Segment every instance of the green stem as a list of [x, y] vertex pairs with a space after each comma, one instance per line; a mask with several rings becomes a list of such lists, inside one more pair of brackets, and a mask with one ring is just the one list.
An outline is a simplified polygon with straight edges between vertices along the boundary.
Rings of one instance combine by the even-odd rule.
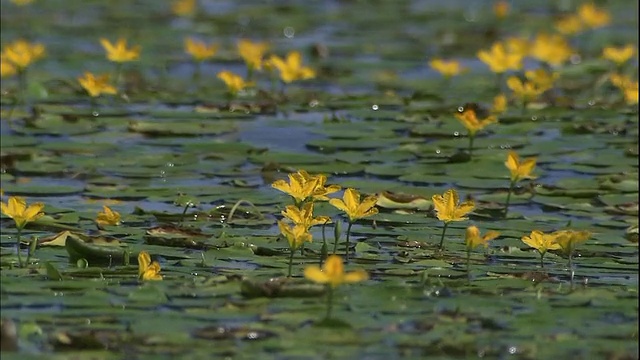
[[443, 250], [443, 244], [446, 230], [448, 226], [448, 224], [446, 221], [444, 224], [442, 233], [439, 245], [439, 249], [442, 250]]
[[18, 101], [17, 105], [26, 105], [27, 85], [27, 80], [26, 69], [23, 69], [18, 71], [19, 90], [19, 94]]
[[327, 244], [325, 231], [326, 229], [326, 225], [328, 221], [325, 221], [322, 225], [322, 234], [323, 244], [321, 249], [321, 253], [319, 261], [319, 266], [322, 267], [323, 261], [326, 259], [328, 251], [328, 246]]
[[475, 137], [475, 133], [474, 135], [469, 135], [469, 146], [468, 153], [469, 151], [469, 156], [471, 159], [473, 152], [473, 145]]
[[350, 238], [350, 231], [353, 224], [354, 223], [350, 221], [347, 230], [346, 240], [345, 251], [345, 262], [348, 263], [349, 261], [349, 256]]
[[332, 314], [333, 300], [334, 289], [333, 288], [331, 285], [327, 285], [328, 289], [327, 298], [327, 311], [325, 320], [326, 319], [330, 319]]
[[26, 266], [29, 266], [31, 257], [34, 252], [35, 254], [35, 252], [37, 245], [38, 240], [37, 237], [32, 237], [32, 238], [29, 243], [29, 245], [26, 262]]
[[17, 239], [17, 252], [19, 267], [22, 267], [23, 265], [21, 257], [21, 251], [20, 247], [21, 241], [21, 234], [22, 228], [18, 228]]
[[98, 113], [97, 110], [97, 97], [91, 96], [90, 97], [90, 112], [92, 116], [94, 116]]
[[544, 254], [546, 253], [540, 253], [540, 260], [541, 268], [544, 268], [544, 260], [543, 262]]
[[470, 257], [471, 249], [467, 247], [466, 267], [467, 271], [468, 282], [471, 283], [470, 265]]
[[573, 267], [572, 250], [569, 254], [569, 263], [570, 281], [570, 285], [571, 289], [573, 289], [574, 283], [574, 274]]
[[188, 202], [187, 203], [181, 215], [179, 226], [181, 227], [183, 225], [184, 219], [185, 216], [187, 211], [191, 204], [192, 203]]
[[118, 89], [120, 89], [120, 80], [122, 68], [122, 63], [118, 62], [117, 61], [115, 70], [114, 79], [115, 87]]
[[292, 248], [290, 250], [289, 264], [288, 269], [288, 273], [287, 277], [292, 277], [292, 269], [293, 257], [296, 249]]
[[254, 72], [254, 70], [252, 66], [248, 65], [247, 68], [247, 80], [248, 82], [252, 81]]
[[509, 190], [505, 205], [504, 216], [506, 218], [508, 213], [508, 209], [510, 201], [510, 199], [516, 183], [516, 181], [512, 180], [510, 184]]

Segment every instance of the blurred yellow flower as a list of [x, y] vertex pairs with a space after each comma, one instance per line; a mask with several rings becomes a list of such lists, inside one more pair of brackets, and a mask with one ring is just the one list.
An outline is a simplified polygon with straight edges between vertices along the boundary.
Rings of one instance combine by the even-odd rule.
[[35, 221], [44, 215], [43, 211], [44, 204], [40, 202], [31, 204], [27, 207], [26, 201], [24, 198], [17, 196], [10, 196], [6, 204], [3, 202], [0, 203], [0, 208], [3, 214], [13, 219], [18, 229], [21, 230], [25, 227], [27, 223]]
[[33, 2], [33, 0], [11, 0], [12, 3], [18, 6], [24, 6], [29, 4]]
[[185, 39], [184, 43], [185, 47], [185, 52], [191, 56], [197, 61], [200, 62], [214, 57], [218, 49], [218, 45], [214, 44], [207, 44], [204, 42], [190, 37]]
[[594, 3], [584, 3], [578, 8], [577, 13], [580, 18], [585, 25], [591, 28], [597, 28], [602, 27], [610, 23], [610, 16], [608, 12], [604, 9], [596, 7]]
[[615, 63], [619, 66], [625, 63], [635, 55], [635, 47], [630, 44], [623, 47], [616, 47], [610, 46], [603, 49], [602, 57]]
[[253, 86], [253, 82], [249, 82], [245, 81], [242, 77], [229, 71], [222, 71], [217, 74], [217, 78], [221, 79], [227, 87], [229, 93], [234, 96], [240, 91], [245, 89], [245, 88]]
[[103, 212], [100, 212], [97, 214], [96, 221], [100, 226], [109, 225], [116, 226], [120, 224], [121, 216], [117, 211], [114, 211], [105, 205], [103, 208]]
[[304, 242], [312, 242], [312, 234], [309, 233], [308, 228], [303, 225], [299, 225], [295, 224], [291, 225], [286, 224], [284, 221], [280, 220], [278, 222], [278, 227], [281, 233], [287, 240], [290, 248], [292, 252], [299, 248]]
[[481, 236], [480, 231], [476, 226], [470, 226], [466, 229], [465, 240], [465, 244], [468, 251], [469, 251], [478, 246], [482, 245], [486, 247], [488, 246], [488, 242], [498, 237], [500, 233], [496, 231], [489, 231], [483, 236]]
[[330, 218], [327, 216], [322, 216], [314, 217], [313, 214], [314, 202], [308, 202], [303, 205], [301, 209], [294, 205], [289, 205], [284, 209], [286, 210], [281, 212], [282, 215], [292, 221], [295, 225], [299, 225], [305, 227], [303, 228], [309, 229], [311, 226], [324, 224], [330, 222]]
[[105, 38], [101, 38], [100, 42], [106, 52], [107, 59], [111, 61], [120, 63], [134, 61], [138, 59], [140, 54], [140, 46], [134, 46], [130, 48], [127, 48], [127, 42], [125, 38], [121, 38], [114, 44]]
[[561, 230], [551, 234], [556, 236], [555, 241], [566, 255], [571, 255], [571, 254], [577, 245], [587, 240], [592, 236], [591, 232], [585, 230], [581, 231], [569, 230]]
[[497, 123], [497, 118], [493, 115], [488, 116], [484, 119], [478, 119], [477, 115], [475, 110], [471, 108], [466, 108], [461, 112], [456, 112], [455, 117], [462, 123], [469, 133], [469, 136], [473, 137], [480, 130], [493, 123]]
[[556, 72], [548, 72], [543, 69], [538, 69], [534, 70], [529, 70], [525, 71], [525, 77], [532, 83], [539, 88], [539, 90], [543, 92], [553, 88], [555, 82], [560, 75]]
[[510, 8], [509, 4], [507, 1], [503, 0], [498, 0], [493, 3], [493, 11], [496, 17], [500, 19], [501, 19], [507, 16], [509, 12]]
[[85, 72], [83, 76], [82, 76], [77, 79], [80, 84], [87, 92], [91, 97], [97, 97], [104, 93], [105, 94], [112, 94], [112, 95], [117, 93], [117, 89], [109, 83], [109, 75], [105, 74], [97, 76], [89, 72]]
[[436, 213], [438, 219], [446, 223], [456, 221], [463, 221], [468, 219], [466, 215], [472, 211], [475, 207], [475, 203], [472, 201], [467, 201], [460, 203], [457, 191], [454, 189], [448, 189], [443, 195], [437, 194], [432, 196], [432, 200]]
[[561, 35], [555, 34], [544, 34], [544, 33], [536, 36], [531, 45], [530, 50], [530, 55], [536, 59], [547, 63], [552, 66], [557, 66], [561, 65], [569, 59], [573, 53], [573, 49], [569, 45], [565, 38]]
[[538, 98], [545, 90], [537, 86], [534, 82], [530, 81], [522, 81], [518, 76], [512, 76], [507, 79], [507, 85], [509, 89], [511, 89], [516, 97], [519, 98], [524, 105]]
[[160, 273], [161, 269], [159, 263], [156, 261], [151, 262], [150, 255], [145, 251], [141, 251], [138, 256], [139, 275], [139, 279], [144, 281], [149, 280], [162, 280], [163, 278]]
[[267, 43], [259, 42], [254, 42], [244, 39], [240, 39], [237, 45], [240, 56], [242, 57], [250, 71], [255, 70], [262, 70], [262, 60], [265, 53], [269, 48], [269, 46]]
[[519, 55], [523, 58], [528, 56], [529, 52], [530, 44], [528, 39], [523, 37], [512, 36], [505, 39], [504, 41], [504, 45], [508, 53], [513, 54]]
[[435, 70], [446, 78], [451, 78], [449, 77], [455, 76], [459, 74], [465, 70], [458, 61], [454, 60], [447, 61], [437, 58], [433, 58], [429, 63], [430, 67]]
[[175, 15], [184, 17], [191, 16], [195, 13], [196, 4], [196, 0], [174, 0], [172, 4], [172, 11]]
[[503, 73], [509, 70], [519, 70], [522, 66], [523, 55], [518, 53], [508, 51], [503, 43], [497, 42], [494, 43], [489, 51], [482, 50], [477, 53], [478, 58], [483, 62], [488, 65], [491, 71], [495, 73]]
[[329, 255], [321, 270], [318, 266], [310, 266], [305, 268], [304, 273], [305, 278], [317, 283], [328, 284], [332, 289], [344, 283], [353, 283], [367, 280], [368, 276], [367, 272], [361, 269], [358, 269], [352, 272], [345, 273], [342, 259], [336, 255]]
[[0, 55], [0, 77], [4, 78], [5, 77], [9, 77], [14, 75], [17, 74], [18, 69], [12, 63], [8, 61], [4, 55]]
[[583, 30], [583, 24], [581, 19], [578, 15], [572, 14], [561, 18], [554, 23], [555, 29], [559, 32], [564, 35], [573, 35], [578, 33]]
[[356, 190], [352, 188], [347, 188], [344, 192], [343, 199], [330, 199], [329, 203], [333, 206], [343, 211], [348, 215], [350, 224], [359, 219], [377, 214], [379, 210], [375, 207], [377, 200], [377, 196], [373, 195], [368, 196], [361, 200], [360, 199], [360, 193]]
[[507, 98], [505, 94], [500, 94], [496, 96], [495, 96], [493, 100], [493, 104], [492, 106], [491, 113], [497, 115], [505, 112], [507, 108], [508, 103], [507, 102]]
[[25, 69], [34, 62], [45, 56], [45, 49], [44, 45], [37, 43], [31, 43], [27, 41], [19, 39], [9, 44], [7, 44], [2, 52], [2, 56], [20, 71]]
[[633, 81], [630, 77], [618, 74], [611, 74], [609, 78], [613, 85], [619, 88], [622, 92], [626, 103], [630, 105], [637, 104], [638, 102], [638, 81]]
[[515, 151], [509, 151], [505, 165], [509, 170], [511, 174], [511, 181], [516, 182], [523, 179], [535, 179], [536, 177], [531, 174], [536, 165], [536, 159], [535, 157], [524, 159], [522, 162]]
[[315, 71], [311, 68], [302, 66], [302, 56], [300, 52], [296, 51], [292, 51], [287, 54], [286, 60], [274, 55], [271, 56], [268, 61], [270, 65], [278, 69], [282, 82], [289, 83], [298, 80], [313, 79], [316, 75]]

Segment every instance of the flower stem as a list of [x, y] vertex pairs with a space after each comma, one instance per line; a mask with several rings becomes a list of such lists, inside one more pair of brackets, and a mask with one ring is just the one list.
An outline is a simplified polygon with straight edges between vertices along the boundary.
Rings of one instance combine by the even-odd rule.
[[443, 244], [446, 230], [448, 226], [448, 224], [446, 221], [444, 224], [442, 233], [439, 245], [439, 249], [442, 250], [443, 250]]
[[470, 265], [470, 257], [471, 249], [469, 248], [467, 248], [467, 252], [466, 263], [467, 276], [469, 284], [471, 283]]
[[544, 260], [543, 262], [544, 253], [541, 253], [540, 256], [540, 260], [541, 268], [544, 268]]
[[184, 219], [185, 216], [187, 211], [191, 204], [191, 202], [187, 202], [187, 203], [181, 215], [180, 220], [179, 226], [181, 227], [183, 225]]
[[288, 273], [287, 277], [292, 277], [292, 269], [293, 257], [296, 249], [292, 248], [290, 250], [289, 264], [288, 269]]
[[326, 233], [325, 233], [327, 221], [325, 221], [322, 225], [322, 234], [323, 244], [321, 248], [321, 252], [319, 260], [319, 266], [321, 267], [328, 254], [328, 247], [326, 239]]
[[469, 136], [469, 148], [468, 150], [469, 154], [469, 158], [471, 158], [473, 153], [473, 145], [475, 137], [475, 134]]
[[353, 222], [350, 221], [347, 230], [346, 240], [345, 251], [345, 262], [349, 263], [349, 256], [350, 238], [350, 232]]
[[331, 285], [327, 285], [328, 289], [327, 298], [327, 311], [325, 319], [330, 319], [332, 314], [333, 300], [333, 296], [334, 290], [332, 286]]
[[26, 99], [27, 95], [27, 80], [26, 69], [23, 69], [18, 71], [19, 90], [18, 105], [26, 105], [27, 103]]
[[18, 228], [16, 246], [17, 244], [17, 252], [19, 268], [23, 266], [21, 255], [21, 251], [20, 247], [21, 241], [21, 234], [22, 228]]
[[512, 192], [513, 192], [515, 185], [516, 182], [512, 180], [510, 183], [510, 185], [508, 194], [505, 205], [504, 216], [506, 218], [508, 213], [508, 209]]
[[573, 289], [574, 283], [574, 273], [573, 266], [572, 251], [570, 251], [568, 259], [569, 259], [569, 263], [570, 281], [570, 285], [571, 289]]

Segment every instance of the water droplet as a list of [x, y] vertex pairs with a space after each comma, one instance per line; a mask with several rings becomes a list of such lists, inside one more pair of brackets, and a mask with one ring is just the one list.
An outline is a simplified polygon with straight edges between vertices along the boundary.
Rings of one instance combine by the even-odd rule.
[[375, 111], [376, 111], [380, 108], [379, 107], [377, 104], [373, 104], [375, 105], [372, 105], [372, 109]]
[[588, 103], [589, 106], [594, 106], [595, 104], [595, 100], [589, 100]]
[[464, 107], [461, 106], [457, 108], [457, 111], [461, 113], [464, 111]]
[[99, 117], [100, 116], [99, 112], [95, 111], [92, 111], [92, 116], [97, 117]]
[[168, 164], [167, 162], [165, 166], [168, 167], [174, 167], [175, 165], [174, 164], [169, 162]]
[[436, 149], [435, 153], [436, 151], [436, 154], [440, 154], [441, 152], [441, 150], [440, 149]]
[[456, 137], [457, 137], [461, 134], [457, 131], [456, 131], [452, 134]]
[[295, 35], [295, 31], [293, 27], [285, 27], [283, 31], [284, 36], [288, 38], [293, 38]]
[[575, 65], [581, 63], [581, 56], [578, 54], [573, 54], [570, 58], [570, 62]]
[[508, 352], [511, 354], [515, 354], [517, 352], [517, 348], [515, 346], [511, 346], [510, 348], [509, 346]]
[[537, 121], [537, 116], [532, 116], [531, 119], [533, 121]]
[[312, 100], [309, 102], [309, 106], [311, 107], [315, 107], [319, 105], [319, 101], [317, 100]]

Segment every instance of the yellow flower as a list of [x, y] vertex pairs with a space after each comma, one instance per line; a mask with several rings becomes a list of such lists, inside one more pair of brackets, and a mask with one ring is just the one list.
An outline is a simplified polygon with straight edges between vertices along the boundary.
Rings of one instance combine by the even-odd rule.
[[198, 62], [206, 60], [212, 58], [216, 53], [218, 49], [218, 45], [214, 44], [207, 44], [201, 41], [191, 38], [186, 38], [184, 44], [185, 42], [185, 52], [193, 57]]
[[108, 40], [104, 38], [100, 38], [100, 42], [107, 54], [107, 59], [111, 61], [120, 63], [133, 61], [139, 59], [140, 50], [140, 46], [135, 46], [131, 48], [127, 48], [127, 43], [126, 39], [120, 38], [114, 45]]
[[531, 174], [536, 165], [536, 159], [535, 157], [524, 159], [521, 163], [519, 156], [513, 151], [509, 151], [505, 165], [509, 170], [511, 174], [511, 181], [516, 182], [523, 179], [535, 179], [536, 177]]
[[269, 64], [279, 70], [281, 80], [286, 83], [298, 80], [302, 80], [314, 78], [316, 75], [315, 71], [311, 68], [302, 66], [302, 57], [300, 52], [296, 51], [288, 52], [288, 54], [285, 60], [273, 54], [269, 59]]
[[510, 7], [508, 2], [504, 0], [498, 0], [500, 1], [495, 1], [493, 5], [493, 11], [497, 18], [501, 19], [507, 16]]
[[564, 17], [556, 21], [554, 25], [556, 30], [564, 35], [573, 35], [578, 33], [583, 30], [583, 25], [582, 21], [578, 15], [573, 14]]
[[492, 115], [482, 120], [478, 119], [475, 110], [471, 108], [465, 108], [462, 113], [458, 112], [455, 115], [457, 119], [461, 122], [468, 131], [471, 137], [475, 136], [476, 132], [480, 130], [493, 123], [497, 122], [497, 118]]
[[96, 76], [89, 72], [85, 72], [83, 76], [78, 77], [78, 81], [91, 97], [96, 97], [102, 94], [117, 94], [117, 89], [109, 83], [109, 75], [107, 74]]
[[534, 82], [528, 81], [523, 81], [516, 76], [512, 76], [507, 79], [507, 84], [508, 88], [512, 90], [515, 96], [519, 98], [523, 103], [527, 103], [536, 99], [543, 93], [544, 93], [544, 89], [537, 86]]
[[613, 85], [619, 88], [622, 92], [626, 103], [630, 105], [637, 104], [638, 102], [638, 81], [633, 81], [630, 77], [617, 74], [611, 74], [609, 78]]
[[291, 226], [286, 224], [284, 221], [280, 220], [278, 223], [278, 227], [282, 235], [287, 239], [290, 249], [293, 251], [297, 249], [305, 242], [312, 242], [312, 234], [309, 233], [308, 228], [303, 225], [299, 225], [295, 224]]
[[312, 226], [319, 225], [330, 222], [330, 218], [326, 216], [313, 217], [313, 212], [314, 202], [308, 202], [303, 205], [302, 209], [301, 209], [294, 205], [288, 205], [285, 210], [280, 213], [284, 216], [289, 219], [296, 225], [300, 225], [308, 229]]
[[537, 230], [531, 232], [530, 236], [523, 236], [522, 241], [529, 246], [536, 249], [542, 256], [549, 250], [556, 250], [560, 249], [560, 245], [556, 242], [557, 234], [546, 234]]
[[230, 94], [235, 96], [238, 92], [245, 89], [245, 88], [253, 86], [253, 82], [249, 82], [245, 81], [242, 77], [229, 71], [222, 71], [217, 74], [217, 78], [221, 79], [225, 84]]
[[490, 230], [482, 237], [479, 230], [476, 226], [470, 226], [466, 229], [465, 242], [466, 246], [469, 251], [478, 246], [482, 245], [487, 247], [489, 241], [494, 239], [500, 235], [500, 232]]
[[523, 56], [521, 54], [513, 52], [508, 52], [503, 43], [498, 42], [494, 43], [489, 51], [482, 50], [477, 53], [478, 58], [483, 62], [488, 65], [491, 71], [495, 73], [503, 73], [509, 70], [517, 70], [521, 69]]
[[537, 69], [535, 70], [527, 70], [525, 73], [525, 77], [532, 83], [541, 91], [543, 92], [553, 88], [554, 83], [560, 75], [556, 72], [549, 73], [543, 69]]
[[33, 2], [33, 0], [11, 0], [12, 3], [18, 6], [24, 6], [29, 4]]
[[336, 255], [330, 255], [321, 269], [315, 266], [310, 266], [305, 268], [304, 273], [305, 278], [317, 283], [326, 284], [334, 288], [344, 283], [353, 283], [367, 280], [368, 276], [367, 272], [361, 269], [358, 269], [352, 272], [345, 273], [342, 259]]
[[506, 95], [502, 94], [498, 94], [500, 95], [495, 96], [493, 100], [493, 105], [491, 111], [494, 114], [500, 114], [506, 111], [507, 107], [507, 99]]
[[610, 23], [610, 17], [609, 13], [605, 10], [597, 7], [592, 3], [586, 3], [581, 5], [578, 9], [577, 13], [580, 18], [584, 24], [591, 28], [597, 28], [602, 27]]
[[245, 39], [241, 39], [238, 43], [238, 50], [240, 55], [243, 59], [247, 65], [249, 69], [254, 70], [261, 70], [262, 66], [262, 59], [265, 53], [269, 49], [269, 45], [267, 43], [255, 42], [255, 43]]
[[563, 36], [556, 34], [551, 35], [547, 34], [539, 34], [532, 42], [530, 50], [530, 55], [536, 59], [547, 63], [552, 66], [558, 66], [564, 63], [571, 57], [573, 50]]
[[139, 275], [139, 279], [144, 281], [147, 280], [162, 280], [163, 278], [160, 272], [161, 269], [159, 263], [156, 261], [151, 262], [150, 255], [145, 251], [141, 251], [138, 256]]
[[108, 225], [119, 225], [121, 219], [121, 215], [116, 211], [114, 211], [105, 205], [103, 208], [103, 212], [99, 212], [96, 218], [96, 222], [101, 226]]
[[475, 208], [474, 201], [466, 201], [460, 204], [458, 194], [455, 189], [448, 189], [443, 195], [437, 194], [432, 196], [432, 201], [434, 205], [438, 219], [447, 223], [454, 221], [463, 221], [469, 219], [465, 216]]
[[2, 54], [4, 58], [15, 66], [18, 71], [22, 71], [34, 62], [43, 57], [45, 53], [45, 49], [44, 45], [37, 43], [33, 43], [23, 40], [17, 40], [6, 46]]
[[514, 37], [509, 37], [504, 40], [504, 45], [508, 53], [512, 54], [516, 54], [523, 58], [525, 58], [529, 53], [530, 44], [528, 39], [523, 37], [519, 37], [513, 36]]
[[623, 47], [604, 47], [602, 57], [615, 63], [619, 66], [623, 64], [633, 57], [635, 53], [635, 49], [633, 45], [630, 44]]
[[443, 60], [438, 58], [434, 58], [429, 63], [430, 67], [435, 70], [446, 78], [458, 75], [465, 70], [463, 67], [461, 67], [459, 62], [454, 60], [448, 61]]
[[44, 204], [39, 202], [33, 204], [28, 207], [24, 198], [16, 196], [10, 196], [6, 205], [4, 202], [0, 203], [1, 212], [13, 219], [18, 229], [23, 229], [27, 223], [32, 222], [44, 215], [42, 211], [44, 207]]
[[17, 72], [17, 68], [12, 63], [8, 61], [4, 55], [0, 56], [0, 77], [4, 78], [5, 77], [9, 77], [15, 75]]
[[289, 179], [289, 184], [283, 180], [278, 180], [273, 183], [272, 187], [293, 197], [296, 203], [301, 203], [310, 198], [314, 200], [324, 201], [328, 200], [327, 195], [339, 191], [340, 187], [336, 185], [330, 185], [325, 188], [325, 183], [327, 179], [325, 175], [310, 176], [305, 170], [300, 170], [296, 173], [292, 173], [288, 175]]
[[566, 255], [571, 255], [571, 254], [577, 245], [588, 240], [591, 236], [591, 232], [585, 230], [581, 231], [567, 230], [562, 230], [551, 233], [556, 236], [555, 241]]
[[172, 4], [172, 11], [175, 15], [180, 16], [190, 16], [194, 14], [196, 5], [196, 0], [175, 0]]
[[377, 214], [379, 210], [375, 207], [377, 200], [377, 196], [373, 195], [367, 197], [360, 201], [360, 193], [356, 190], [352, 188], [347, 188], [344, 192], [343, 199], [330, 199], [329, 203], [333, 206], [343, 211], [348, 215], [350, 224], [359, 219]]

